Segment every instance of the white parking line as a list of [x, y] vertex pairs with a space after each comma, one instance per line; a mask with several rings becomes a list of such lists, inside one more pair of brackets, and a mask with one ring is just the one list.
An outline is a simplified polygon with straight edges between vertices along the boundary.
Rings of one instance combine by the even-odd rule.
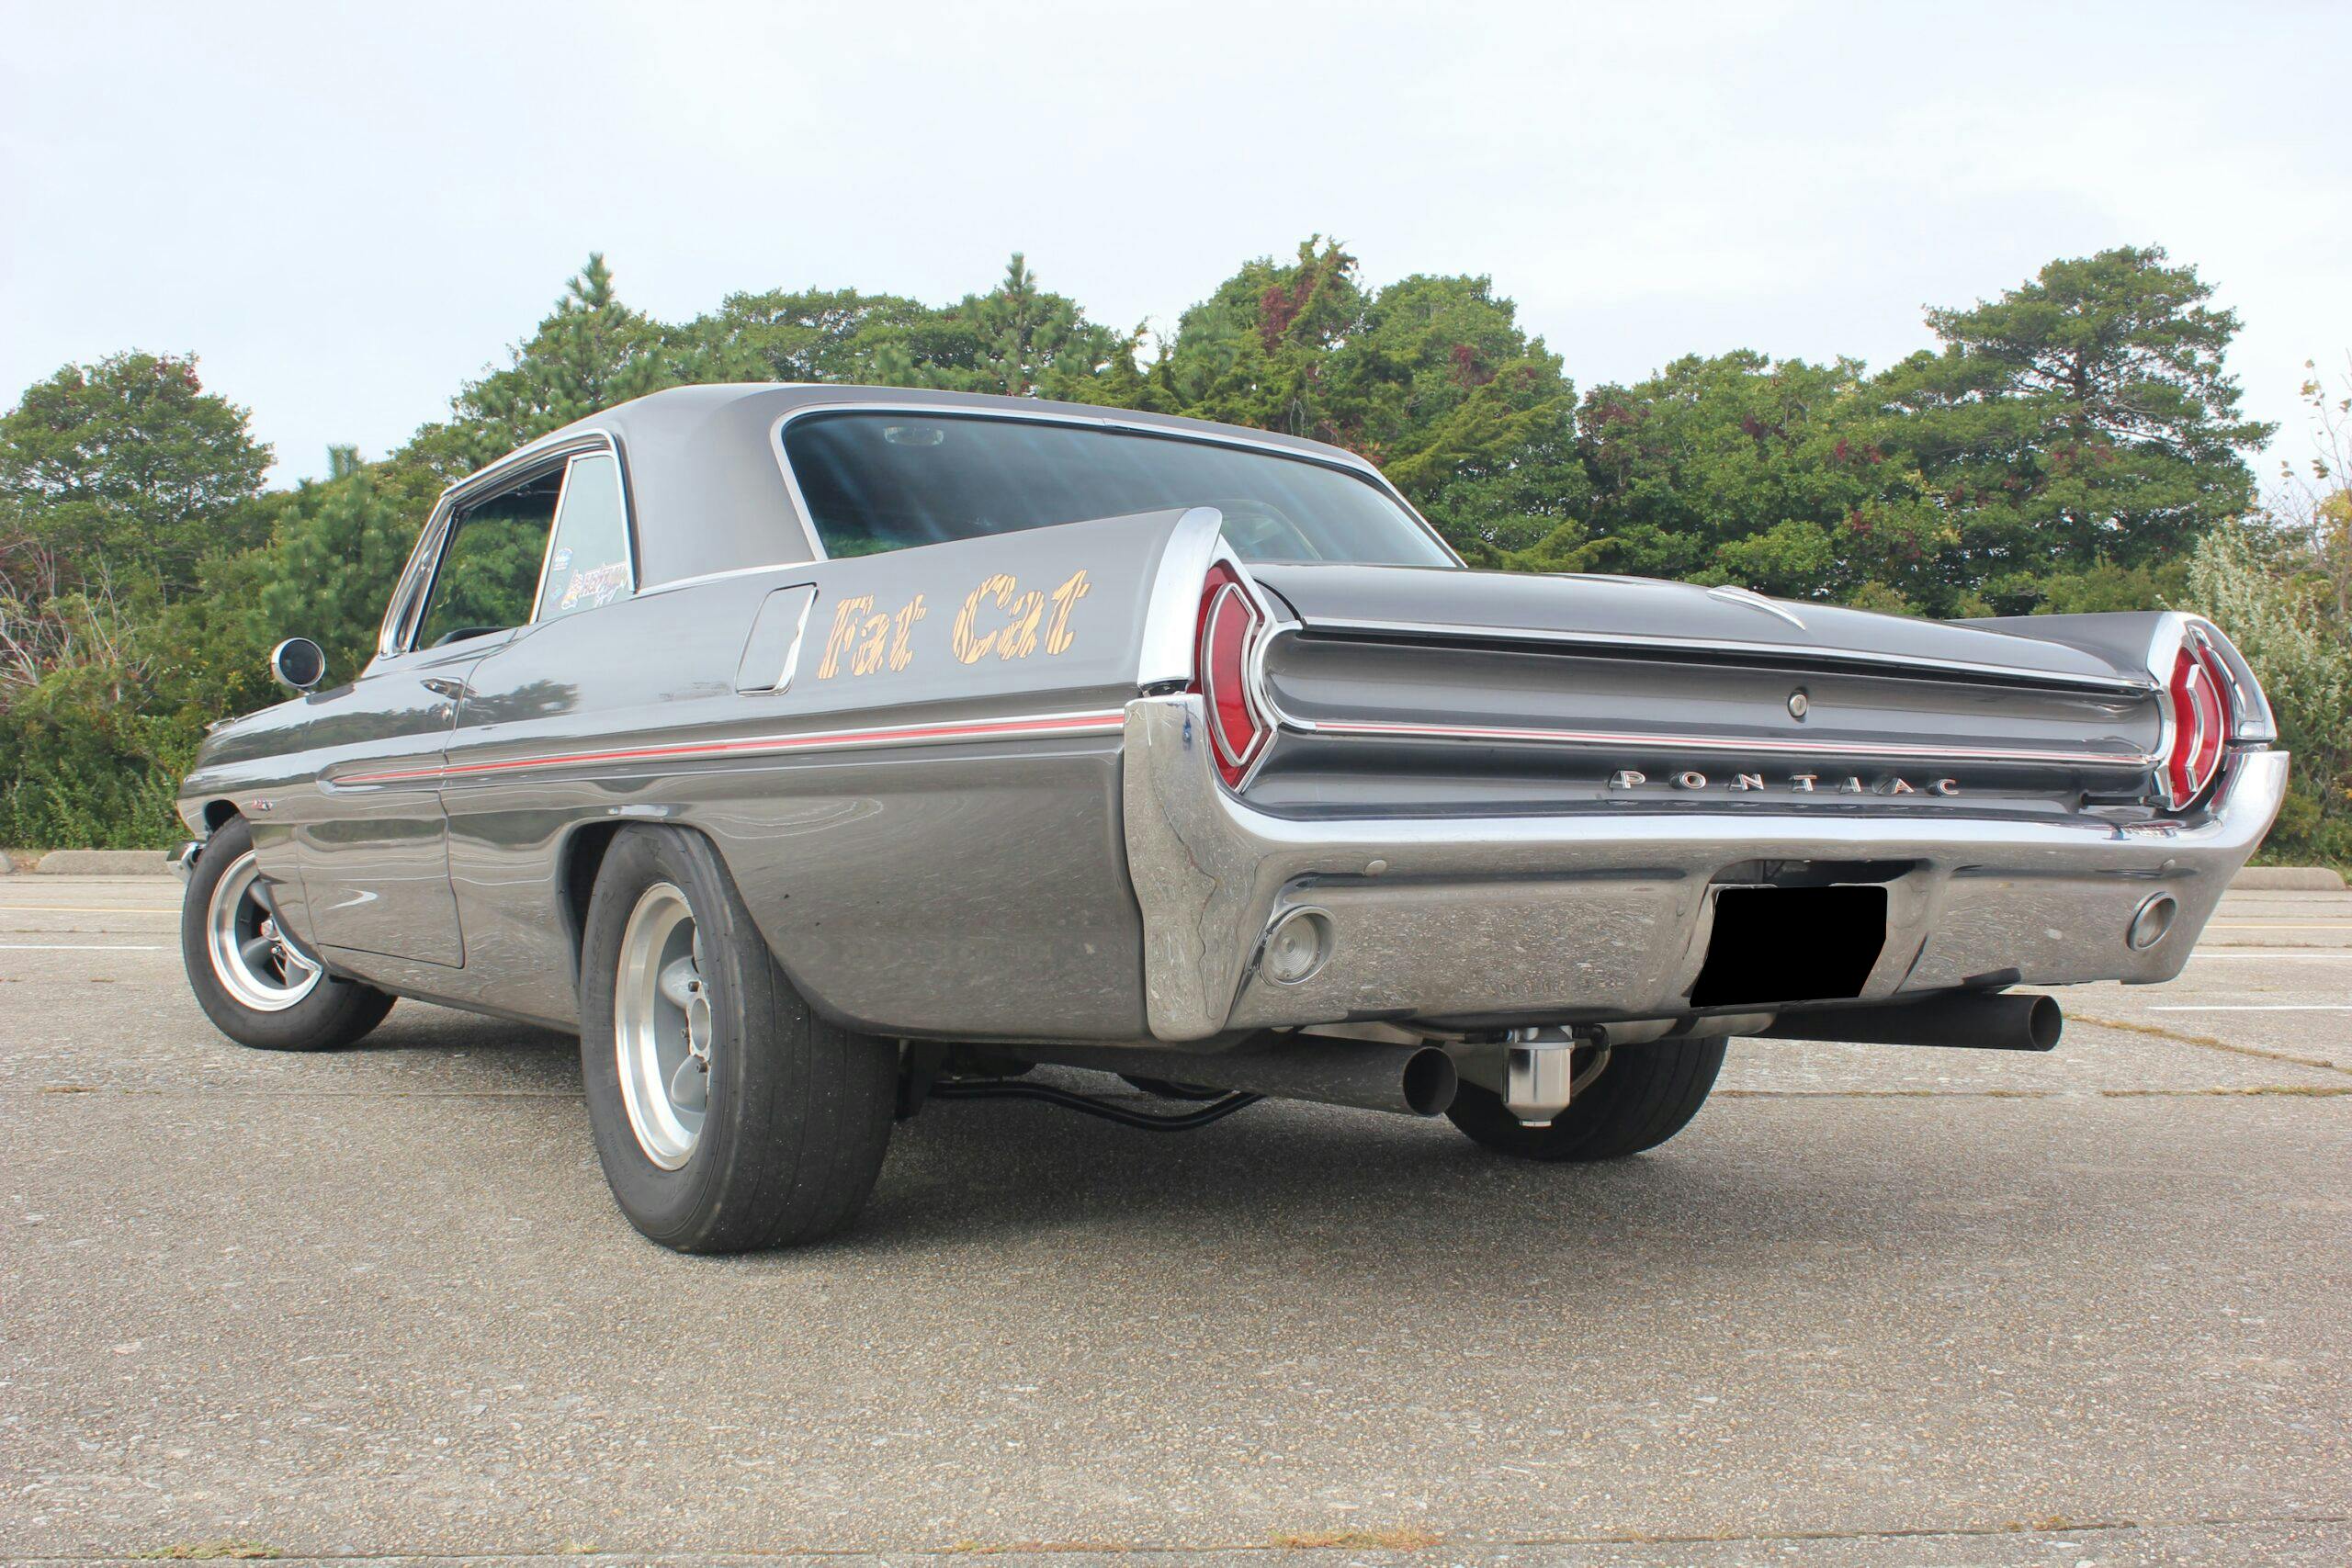
[[2259, 960], [2267, 961], [2352, 960], [2352, 949], [2322, 951], [2267, 949], [2245, 949], [2233, 951], [2197, 951], [2192, 953], [2192, 960], [2219, 959]]
[[172, 950], [164, 945], [34, 944], [0, 943], [0, 951], [164, 952]]
[[129, 907], [69, 905], [62, 906], [17, 904], [0, 902], [0, 914], [19, 911], [36, 912], [105, 913], [150, 915], [176, 915], [179, 910], [163, 907]]
[[2304, 1012], [2352, 1012], [2352, 1004], [2175, 1004], [2153, 1006], [2149, 1010], [2158, 1012], [2238, 1012], [2259, 1011]]

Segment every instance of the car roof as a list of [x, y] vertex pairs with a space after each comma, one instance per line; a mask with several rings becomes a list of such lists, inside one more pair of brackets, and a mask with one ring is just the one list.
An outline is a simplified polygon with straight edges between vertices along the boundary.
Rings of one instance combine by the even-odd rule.
[[[780, 419], [812, 408], [907, 407], [1102, 423], [1265, 446], [1373, 473], [1370, 463], [1339, 446], [1288, 435], [1168, 415], [1037, 399], [910, 388], [800, 383], [729, 383], [677, 387], [620, 403], [543, 435], [492, 467], [502, 469], [592, 434], [609, 436], [622, 454], [636, 530], [640, 587], [724, 571], [808, 560], [818, 553], [786, 485], [772, 435]], [[454, 492], [474, 488], [471, 478], [451, 488]]]

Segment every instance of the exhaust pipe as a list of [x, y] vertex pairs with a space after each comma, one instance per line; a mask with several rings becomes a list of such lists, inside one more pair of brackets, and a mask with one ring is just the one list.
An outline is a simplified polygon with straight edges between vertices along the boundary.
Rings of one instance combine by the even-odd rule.
[[1058, 1046], [1035, 1058], [1042, 1063], [1168, 1080], [1221, 1089], [1422, 1117], [1441, 1115], [1453, 1101], [1460, 1080], [1450, 1055], [1434, 1046], [1275, 1036], [1223, 1053], [1198, 1054], [1157, 1048]]
[[2060, 1003], [2048, 995], [1995, 994], [1978, 992], [1927, 998], [1914, 1003], [1781, 1011], [1764, 1035], [1850, 1043], [1921, 1045], [2026, 1052], [2049, 1052], [2060, 1042], [2064, 1020]]

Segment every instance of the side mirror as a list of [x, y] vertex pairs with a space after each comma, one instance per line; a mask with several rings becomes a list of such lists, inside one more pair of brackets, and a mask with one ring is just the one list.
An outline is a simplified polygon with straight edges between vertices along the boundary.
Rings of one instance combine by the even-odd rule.
[[282, 687], [294, 694], [307, 693], [320, 684], [326, 672], [325, 654], [320, 645], [308, 638], [297, 637], [281, 641], [270, 653], [269, 665], [272, 675]]

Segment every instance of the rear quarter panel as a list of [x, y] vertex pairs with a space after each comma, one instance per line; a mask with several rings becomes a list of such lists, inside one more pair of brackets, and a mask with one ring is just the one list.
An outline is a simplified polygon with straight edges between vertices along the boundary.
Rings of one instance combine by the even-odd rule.
[[[801, 988], [826, 1013], [876, 1032], [973, 1037], [1134, 1038], [1142, 1032], [1140, 922], [1126, 874], [1118, 809], [1120, 711], [1137, 688], [1138, 643], [1154, 578], [1179, 513], [1083, 523], [851, 559], [775, 568], [664, 590], [533, 628], [478, 667], [448, 755], [451, 862], [467, 936], [467, 1001], [561, 1023], [577, 1020], [560, 874], [572, 835], [626, 822], [669, 822], [703, 831], [717, 843], [760, 929]], [[787, 688], [741, 693], [736, 676], [761, 605], [772, 593], [806, 583], [816, 591]], [[1023, 722], [1102, 715], [1099, 728], [1057, 731]]]

